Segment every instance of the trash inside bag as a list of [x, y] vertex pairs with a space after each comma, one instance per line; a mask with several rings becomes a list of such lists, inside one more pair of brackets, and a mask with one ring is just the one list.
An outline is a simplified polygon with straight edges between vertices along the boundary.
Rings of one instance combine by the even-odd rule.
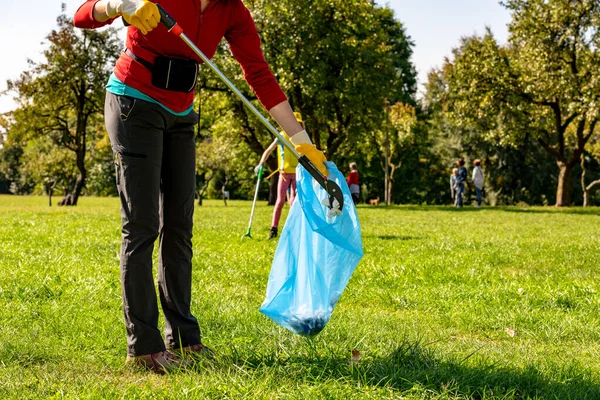
[[332, 162], [327, 162], [328, 179], [334, 180], [342, 190], [344, 198], [344, 205], [341, 213], [332, 211], [323, 204], [328, 204], [328, 195], [301, 165], [297, 167], [297, 199], [292, 206], [280, 237], [269, 277], [266, 296], [260, 311], [278, 324], [300, 335], [314, 335], [322, 331], [330, 318], [334, 308], [363, 254], [361, 232], [355, 206], [345, 179]]

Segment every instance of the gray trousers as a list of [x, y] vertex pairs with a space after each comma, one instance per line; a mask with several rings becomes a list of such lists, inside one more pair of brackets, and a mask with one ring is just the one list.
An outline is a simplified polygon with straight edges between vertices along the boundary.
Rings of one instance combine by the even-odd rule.
[[[185, 116], [176, 116], [153, 103], [107, 92], [105, 103], [105, 121], [114, 154], [117, 186], [121, 204], [122, 236], [120, 259], [122, 293], [129, 355], [137, 356], [163, 351], [166, 347], [175, 348], [201, 343], [200, 332], [197, 320], [190, 312], [192, 267], [192, 232], [195, 186], [195, 141], [193, 127], [199, 118], [194, 111]], [[159, 297], [165, 320], [165, 338], [164, 342], [158, 327], [158, 307], [153, 275], [152, 256], [154, 243], [159, 237], [158, 268]]]

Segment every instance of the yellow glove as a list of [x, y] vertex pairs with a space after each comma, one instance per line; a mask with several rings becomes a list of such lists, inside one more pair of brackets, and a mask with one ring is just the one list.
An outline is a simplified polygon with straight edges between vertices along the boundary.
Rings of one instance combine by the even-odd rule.
[[109, 0], [106, 6], [107, 14], [111, 19], [121, 14], [126, 22], [136, 27], [145, 35], [159, 24], [160, 20], [160, 14], [157, 5], [147, 0]]
[[323, 176], [327, 177], [328, 173], [325, 163], [327, 160], [325, 156], [322, 151], [318, 150], [312, 143], [305, 130], [303, 130], [290, 137], [290, 141], [294, 144], [296, 150], [302, 155], [306, 156], [313, 165], [320, 171]]

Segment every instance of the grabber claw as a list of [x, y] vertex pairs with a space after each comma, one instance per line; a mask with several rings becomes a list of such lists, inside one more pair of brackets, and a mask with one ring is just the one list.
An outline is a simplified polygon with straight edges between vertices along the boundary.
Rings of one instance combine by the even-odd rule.
[[343, 209], [344, 203], [343, 193], [340, 187], [335, 182], [328, 179], [320, 173], [320, 171], [310, 162], [306, 156], [302, 156], [298, 158], [299, 162], [319, 184], [319, 185], [325, 189], [329, 196], [329, 200], [327, 205], [331, 210], [336, 209], [340, 211]]

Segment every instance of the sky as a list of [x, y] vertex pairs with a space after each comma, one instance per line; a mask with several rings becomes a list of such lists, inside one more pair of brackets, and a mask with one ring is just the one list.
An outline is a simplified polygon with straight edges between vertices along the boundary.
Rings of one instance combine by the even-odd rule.
[[[507, 36], [507, 24], [510, 20], [510, 14], [495, 0], [376, 0], [380, 4], [388, 4], [395, 12], [396, 18], [402, 22], [415, 45], [412, 60], [417, 70], [420, 90], [426, 81], [428, 73], [431, 69], [442, 65], [444, 58], [450, 55], [452, 48], [457, 46], [461, 37], [484, 32], [486, 26], [491, 27], [493, 33], [500, 43], [505, 43]], [[56, 27], [56, 18], [61, 12], [61, 4], [66, 3], [66, 14], [72, 16], [83, 0], [0, 0], [0, 92], [6, 90], [6, 79], [17, 79], [21, 72], [28, 68], [27, 59], [42, 61], [43, 40], [52, 29]], [[0, 113], [14, 109], [14, 103], [10, 96], [0, 96]], [[120, 20], [114, 26], [122, 26]]]

